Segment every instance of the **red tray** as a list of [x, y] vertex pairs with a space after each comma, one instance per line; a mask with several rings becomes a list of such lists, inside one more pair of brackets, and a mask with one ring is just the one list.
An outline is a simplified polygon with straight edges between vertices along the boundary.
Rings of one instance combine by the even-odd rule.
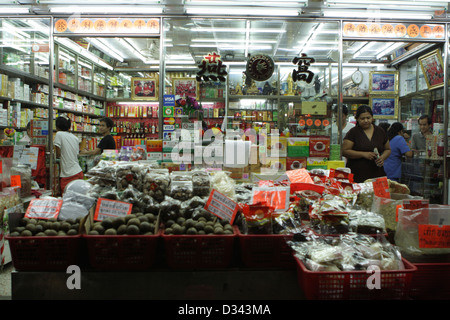
[[442, 299], [446, 300], [450, 300], [450, 263], [414, 263], [414, 265], [417, 269], [412, 278], [411, 291], [411, 297], [414, 299], [427, 299], [438, 300]]
[[412, 264], [403, 258], [402, 260], [405, 266], [405, 270], [391, 271], [380, 270], [380, 275], [381, 289], [369, 289], [367, 286], [367, 281], [370, 276], [374, 276], [372, 272], [359, 271], [321, 272], [315, 272], [308, 270], [301, 260], [295, 257], [297, 268], [298, 281], [301, 288], [302, 288], [307, 299], [314, 300], [355, 300], [359, 299], [370, 300], [380, 299], [384, 300], [389, 299], [410, 299], [411, 280], [417, 268]]
[[69, 236], [29, 236], [25, 237], [19, 236], [7, 236], [4, 238], [8, 240], [14, 268], [19, 271], [59, 271], [66, 270], [69, 265], [80, 265], [81, 253], [81, 235]]
[[162, 236], [164, 245], [167, 264], [171, 269], [193, 269], [216, 268], [225, 268], [229, 266], [232, 260], [234, 243], [236, 236], [236, 231], [232, 231], [235, 233], [228, 235], [166, 235], [163, 231]]
[[292, 248], [287, 243], [287, 241], [292, 239], [294, 235], [266, 234], [242, 234], [237, 227], [236, 231], [239, 239], [241, 251], [241, 257], [244, 264], [248, 267], [257, 267], [295, 268], [295, 261], [293, 255]]
[[148, 269], [154, 265], [157, 246], [160, 235], [160, 230], [154, 235], [89, 235], [83, 234], [83, 238], [85, 238], [87, 242], [89, 265], [95, 269], [102, 270], [119, 270], [126, 271], [143, 270]]

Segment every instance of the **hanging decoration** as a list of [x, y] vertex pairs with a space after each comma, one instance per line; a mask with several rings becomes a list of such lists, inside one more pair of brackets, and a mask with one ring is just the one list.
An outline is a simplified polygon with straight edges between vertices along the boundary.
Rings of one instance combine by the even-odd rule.
[[296, 71], [294, 68], [292, 75], [292, 80], [295, 82], [299, 80], [302, 80], [309, 84], [310, 83], [311, 83], [314, 77], [314, 73], [308, 69], [310, 65], [316, 61], [313, 57], [309, 57], [304, 53], [302, 53], [300, 57], [295, 57], [293, 60], [293, 64], [298, 65], [298, 69]]
[[221, 59], [221, 56], [214, 51], [203, 58], [201, 62], [197, 67], [202, 70], [197, 72], [197, 76], [196, 77], [197, 81], [208, 81], [210, 80], [224, 82], [226, 81], [225, 77], [227, 74], [226, 69], [226, 65], [224, 65]]
[[256, 81], [264, 81], [270, 79], [273, 74], [275, 67], [274, 61], [269, 55], [261, 54], [257, 54], [250, 56], [247, 62], [246, 67], [246, 75], [252, 79]]

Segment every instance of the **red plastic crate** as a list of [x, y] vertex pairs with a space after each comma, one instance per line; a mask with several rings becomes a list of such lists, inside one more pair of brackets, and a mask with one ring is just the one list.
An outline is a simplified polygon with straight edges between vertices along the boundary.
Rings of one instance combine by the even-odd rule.
[[155, 263], [156, 252], [158, 241], [161, 235], [159, 231], [154, 235], [89, 235], [83, 234], [83, 238], [87, 240], [88, 256], [88, 260], [91, 267], [100, 270], [120, 270], [125, 271], [144, 270], [150, 268]]
[[414, 265], [402, 258], [406, 270], [384, 270], [380, 271], [381, 281], [381, 289], [369, 289], [367, 286], [367, 279], [374, 274], [363, 271], [318, 272], [309, 271], [301, 260], [295, 257], [299, 284], [304, 292], [306, 298], [310, 300], [356, 300], [361, 299], [368, 300], [383, 299], [381, 300], [391, 299], [410, 299], [411, 281], [414, 273], [417, 269]]
[[450, 263], [414, 263], [414, 265], [417, 269], [412, 278], [411, 291], [411, 298], [416, 299], [449, 300], [450, 298]]
[[162, 236], [164, 245], [167, 264], [171, 269], [193, 269], [216, 268], [225, 268], [229, 266], [232, 260], [234, 243], [237, 234], [233, 230], [233, 234], [225, 235], [166, 235], [163, 231]]
[[59, 271], [66, 270], [69, 265], [79, 265], [81, 257], [81, 235], [75, 235], [73, 236], [29, 236], [25, 237], [19, 236], [6, 236], [5, 238], [8, 240], [14, 268], [19, 271]]
[[293, 238], [293, 235], [267, 234], [242, 234], [238, 228], [235, 229], [238, 236], [241, 250], [241, 256], [244, 264], [248, 267], [256, 267], [295, 268], [295, 261], [292, 249], [286, 242]]

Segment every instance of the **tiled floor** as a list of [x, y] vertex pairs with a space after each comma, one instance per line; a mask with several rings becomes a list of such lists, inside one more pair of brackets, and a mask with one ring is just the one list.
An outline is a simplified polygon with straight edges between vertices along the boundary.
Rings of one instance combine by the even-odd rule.
[[11, 272], [13, 271], [13, 267], [12, 263], [9, 263], [2, 267], [4, 268], [0, 267], [0, 300], [7, 300], [11, 299]]

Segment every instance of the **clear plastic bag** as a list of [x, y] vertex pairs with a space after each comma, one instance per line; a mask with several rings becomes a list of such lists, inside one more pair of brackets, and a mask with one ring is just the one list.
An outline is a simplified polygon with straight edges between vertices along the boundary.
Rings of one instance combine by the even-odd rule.
[[130, 184], [138, 190], [141, 191], [143, 190], [143, 182], [142, 184], [143, 179], [142, 175], [143, 169], [142, 165], [136, 162], [122, 162], [117, 164], [115, 168], [116, 169], [115, 174], [117, 186], [116, 186], [118, 191], [125, 190]]
[[161, 203], [165, 198], [165, 196], [169, 194], [170, 190], [170, 177], [168, 169], [156, 169], [146, 173], [143, 177], [143, 190], [144, 194], [146, 194], [150, 196], [157, 201]]
[[211, 182], [211, 189], [214, 189], [228, 197], [233, 200], [235, 200], [235, 186], [236, 184], [234, 179], [230, 178], [228, 174], [227, 173], [223, 171], [218, 171], [220, 172], [214, 172], [211, 177], [210, 184]]
[[210, 176], [206, 171], [202, 170], [194, 170], [193, 169], [192, 174], [193, 192], [195, 196], [206, 197], [204, 196], [209, 196], [210, 192]]
[[173, 198], [181, 201], [185, 201], [193, 197], [193, 186], [192, 181], [171, 181], [170, 194], [171, 197]]
[[[72, 190], [66, 190], [63, 197], [63, 203], [61, 207], [60, 213], [57, 220], [64, 220], [81, 218], [85, 216], [89, 213], [90, 208], [95, 204], [96, 198], [91, 197], [85, 194], [80, 193]], [[75, 187], [71, 189], [76, 189]]]
[[450, 244], [447, 237], [450, 227], [450, 206], [444, 205], [430, 204], [428, 208], [424, 208], [413, 210], [407, 210], [400, 208], [398, 211], [398, 222], [395, 237], [395, 244], [399, 247], [401, 252], [410, 262], [426, 262], [430, 261], [437, 262], [446, 262], [450, 260]]

